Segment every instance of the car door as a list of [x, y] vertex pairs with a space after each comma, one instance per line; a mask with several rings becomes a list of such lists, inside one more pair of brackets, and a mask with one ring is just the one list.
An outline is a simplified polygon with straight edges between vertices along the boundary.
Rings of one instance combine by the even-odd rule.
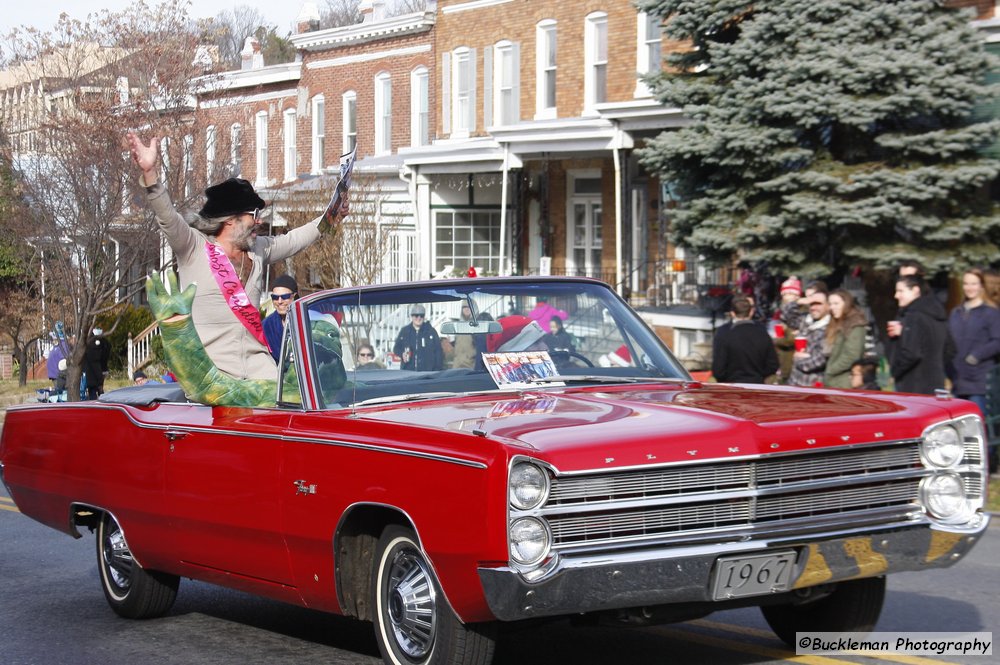
[[175, 546], [183, 565], [200, 571], [196, 576], [206, 579], [235, 575], [246, 578], [245, 584], [226, 583], [231, 586], [291, 585], [287, 553], [281, 533], [278, 497], [281, 489], [278, 484], [282, 450], [281, 434], [288, 424], [288, 413], [279, 409], [257, 409], [226, 407], [192, 407], [186, 419], [174, 421], [166, 434], [171, 441], [168, 449], [165, 499], [177, 541]]

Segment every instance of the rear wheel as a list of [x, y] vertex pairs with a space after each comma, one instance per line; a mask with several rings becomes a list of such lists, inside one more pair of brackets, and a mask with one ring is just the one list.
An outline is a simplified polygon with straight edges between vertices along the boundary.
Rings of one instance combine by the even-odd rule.
[[171, 608], [175, 600], [179, 584], [179, 576], [144, 570], [133, 558], [121, 527], [110, 514], [105, 514], [98, 525], [97, 536], [97, 555], [102, 587], [106, 598], [113, 611], [125, 618], [139, 619], [160, 616]]
[[493, 660], [495, 624], [462, 624], [448, 604], [430, 566], [418, 545], [412, 530], [398, 526], [390, 526], [385, 529], [377, 545], [373, 569], [373, 599], [375, 632], [381, 653], [386, 662], [396, 665], [428, 665], [435, 664], [486, 665]]
[[869, 632], [874, 629], [883, 605], [886, 587], [886, 577], [876, 577], [838, 583], [832, 593], [816, 601], [760, 607], [764, 618], [777, 636], [792, 648], [796, 647], [796, 632]]

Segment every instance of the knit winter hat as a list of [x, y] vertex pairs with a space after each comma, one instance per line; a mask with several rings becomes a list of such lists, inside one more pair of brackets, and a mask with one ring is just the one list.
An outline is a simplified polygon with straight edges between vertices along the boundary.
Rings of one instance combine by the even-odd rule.
[[791, 276], [781, 284], [780, 293], [782, 295], [790, 293], [800, 296], [802, 295], [802, 288], [800, 280], [796, 276]]

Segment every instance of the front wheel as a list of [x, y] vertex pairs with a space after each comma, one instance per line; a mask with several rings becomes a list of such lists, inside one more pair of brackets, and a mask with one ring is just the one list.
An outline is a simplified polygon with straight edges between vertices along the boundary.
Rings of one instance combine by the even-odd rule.
[[97, 536], [97, 555], [102, 587], [107, 601], [114, 612], [125, 618], [140, 619], [161, 616], [171, 608], [175, 600], [179, 584], [179, 576], [144, 570], [133, 558], [121, 527], [110, 514], [105, 514], [98, 525]]
[[874, 629], [883, 605], [886, 588], [886, 577], [876, 577], [838, 583], [832, 593], [816, 601], [761, 607], [764, 618], [777, 636], [792, 648], [796, 647], [796, 632], [852, 632], [867, 633]]
[[487, 665], [493, 660], [495, 624], [462, 624], [449, 606], [412, 530], [394, 525], [386, 528], [378, 542], [373, 567], [373, 599], [375, 631], [380, 651], [385, 661], [397, 665]]

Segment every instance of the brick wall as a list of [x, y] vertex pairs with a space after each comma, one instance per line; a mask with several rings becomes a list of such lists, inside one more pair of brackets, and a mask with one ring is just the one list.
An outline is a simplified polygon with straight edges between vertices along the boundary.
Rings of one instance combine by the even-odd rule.
[[[343, 148], [343, 95], [351, 90], [356, 93], [358, 158], [375, 155], [375, 77], [384, 71], [391, 76], [392, 100], [391, 152], [411, 145], [411, 73], [419, 67], [427, 68], [429, 79], [429, 124], [430, 140], [434, 138], [436, 99], [434, 68], [433, 29], [421, 33], [381, 39], [305, 53], [300, 84], [309, 100], [318, 93], [325, 96], [325, 120], [326, 138], [324, 164], [336, 164]], [[311, 121], [306, 112], [300, 115], [299, 137], [300, 155], [303, 164], [311, 165], [312, 135]], [[370, 57], [381, 53], [383, 57], [333, 66], [321, 66], [327, 61], [353, 58], [363, 54]], [[392, 53], [427, 46], [427, 51], [397, 55]]]
[[[268, 152], [266, 180], [276, 186], [284, 180], [284, 112], [290, 108], [298, 109], [297, 144], [301, 146], [303, 139], [303, 113], [297, 106], [296, 82], [290, 81], [238, 90], [232, 93], [203, 96], [202, 102], [218, 103], [218, 106], [200, 107], [193, 130], [195, 150], [195, 178], [200, 182], [202, 178], [215, 182], [233, 174], [229, 173], [231, 142], [231, 126], [238, 122], [242, 128], [241, 171], [238, 175], [254, 183], [258, 181], [256, 158], [256, 115], [261, 112], [267, 112]], [[207, 175], [206, 152], [206, 129], [213, 124], [216, 128], [215, 166], [211, 177]], [[309, 165], [300, 156], [297, 170], [300, 174]]]
[[[448, 13], [447, 7], [464, 4], [467, 0], [439, 0], [437, 19], [437, 48], [436, 75], [438, 87], [442, 80], [442, 54], [463, 47], [475, 48], [477, 57], [476, 68], [476, 134], [485, 134], [483, 123], [483, 50], [503, 40], [520, 42], [520, 119], [529, 121], [534, 117], [536, 105], [536, 41], [535, 30], [538, 22], [548, 19], [556, 20], [557, 62], [556, 101], [558, 116], [564, 118], [581, 116], [584, 104], [584, 42], [585, 20], [589, 13], [601, 11], [607, 13], [608, 35], [608, 50], [607, 101], [626, 101], [634, 98], [637, 66], [637, 9], [627, 0], [521, 0], [470, 10]], [[664, 39], [662, 49], [676, 48], [677, 43]]]
[[993, 18], [996, 6], [995, 0], [947, 0], [946, 4], [951, 7], [960, 8], [973, 8], [976, 12], [976, 18], [981, 19]]

